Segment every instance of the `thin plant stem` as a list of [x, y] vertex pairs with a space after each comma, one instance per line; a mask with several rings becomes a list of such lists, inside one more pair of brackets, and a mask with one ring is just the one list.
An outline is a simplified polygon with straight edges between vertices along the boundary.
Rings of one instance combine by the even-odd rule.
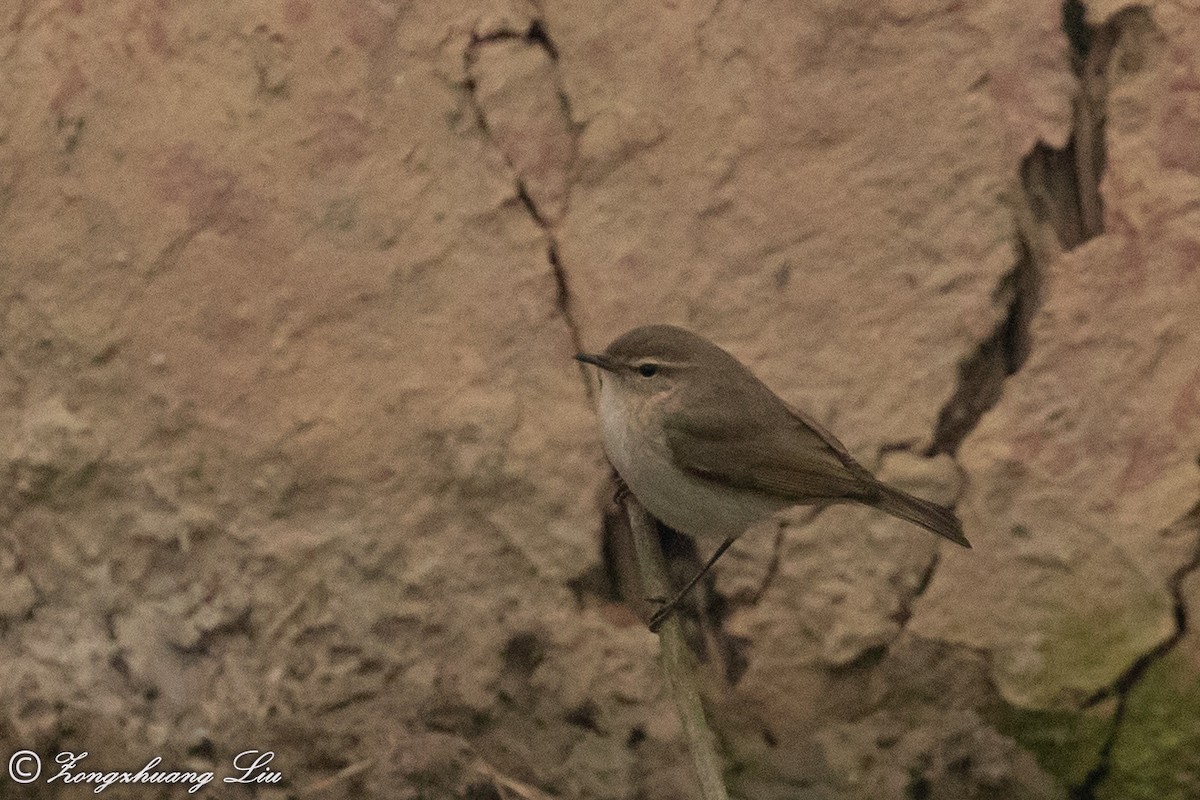
[[[664, 676], [681, 722], [686, 745], [692, 758], [703, 800], [729, 800], [723, 777], [723, 767], [715, 745], [715, 737], [707, 723], [696, 678], [696, 663], [686, 643], [679, 614], [672, 614], [663, 621], [658, 631]], [[629, 518], [637, 561], [646, 596], [666, 598], [671, 595], [666, 566], [653, 519], [632, 496], [627, 494], [624, 499], [625, 510]]]

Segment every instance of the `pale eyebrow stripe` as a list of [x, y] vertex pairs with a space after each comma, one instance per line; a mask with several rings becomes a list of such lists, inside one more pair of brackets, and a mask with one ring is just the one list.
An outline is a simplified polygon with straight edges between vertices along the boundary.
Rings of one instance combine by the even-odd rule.
[[682, 366], [686, 362], [657, 360], [650, 358], [646, 358], [633, 362], [628, 362], [628, 367], [635, 370], [644, 364], [652, 364], [656, 366], [669, 368]]

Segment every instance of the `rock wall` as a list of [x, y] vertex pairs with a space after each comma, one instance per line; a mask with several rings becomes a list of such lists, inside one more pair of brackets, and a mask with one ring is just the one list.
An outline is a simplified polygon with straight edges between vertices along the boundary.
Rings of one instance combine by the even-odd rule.
[[[840, 2], [413, 0], [14, 0], [0, 5], [0, 689], [0, 753], [88, 751], [88, 768], [136, 769], [147, 762], [226, 774], [238, 752], [271, 749], [280, 781], [255, 788], [260, 797], [681, 798], [693, 796], [689, 767], [633, 589], [585, 375], [569, 357], [644, 321], [681, 323], [727, 346], [788, 400], [809, 410], [880, 476], [957, 507], [975, 548], [967, 552], [865, 509], [790, 514], [741, 538], [688, 618], [734, 795], [761, 798], [1186, 798], [1200, 796], [1200, 469], [1200, 8], [1191, 3]], [[90, 789], [41, 780], [12, 796], [68, 797]], [[705, 555], [670, 537], [681, 576]]]

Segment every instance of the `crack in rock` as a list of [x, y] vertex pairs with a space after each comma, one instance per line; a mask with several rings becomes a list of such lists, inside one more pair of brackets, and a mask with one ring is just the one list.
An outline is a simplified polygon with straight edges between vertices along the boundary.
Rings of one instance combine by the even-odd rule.
[[[506, 27], [473, 34], [464, 54], [465, 86], [480, 130], [498, 149], [512, 173], [516, 196], [546, 240], [546, 257], [556, 284], [556, 310], [563, 320], [576, 351], [581, 350], [582, 338], [573, 310], [574, 300], [554, 229], [566, 211], [570, 185], [577, 154], [578, 131], [572, 120], [569, 99], [562, 87], [558, 69], [559, 52], [541, 19], [532, 19], [522, 31]], [[497, 47], [510, 48], [497, 54], [499, 61], [483, 63], [486, 49]], [[493, 106], [488, 101], [494, 97], [499, 103], [512, 102], [514, 117], [504, 116], [501, 105]], [[589, 398], [593, 389], [582, 364], [579, 371]], [[548, 70], [552, 88], [537, 81]], [[542, 124], [529, 130], [516, 123], [536, 121]], [[487, 95], [480, 87], [484, 82], [494, 83]], [[547, 103], [546, 94], [553, 92], [553, 103]]]
[[1106, 162], [1105, 131], [1109, 65], [1125, 32], [1132, 27], [1150, 24], [1148, 11], [1140, 5], [1123, 9], [1102, 25], [1094, 28], [1086, 24], [1084, 6], [1080, 0], [1066, 0], [1062, 7], [1062, 28], [1072, 50], [1072, 65], [1079, 82], [1073, 106], [1073, 129], [1063, 149], [1038, 142], [1021, 162], [1016, 202], [1017, 258], [1013, 269], [997, 289], [998, 299], [1007, 298], [1007, 313], [987, 339], [960, 365], [958, 387], [941, 412], [928, 454], [955, 454], [962, 441], [978, 423], [979, 419], [999, 401], [1005, 379], [1021, 368], [1029, 353], [1029, 323], [1038, 304], [1040, 277], [1048, 263], [1064, 250], [1071, 250], [1103, 232], [1103, 204], [1099, 186]]
[[1078, 785], [1070, 788], [1069, 795], [1072, 800], [1095, 800], [1097, 790], [1111, 772], [1112, 754], [1119, 739], [1124, 719], [1128, 709], [1128, 698], [1133, 689], [1149, 670], [1153, 666], [1172, 651], [1188, 632], [1188, 610], [1182, 587], [1190, 576], [1200, 570], [1200, 502], [1187, 515], [1173, 526], [1191, 528], [1196, 541], [1191, 558], [1173, 572], [1168, 582], [1168, 590], [1173, 600], [1175, 629], [1171, 635], [1142, 655], [1108, 687], [1097, 692], [1083, 704], [1087, 709], [1115, 696], [1116, 703], [1109, 732], [1099, 751], [1096, 763]]
[[900, 594], [900, 607], [896, 615], [896, 620], [900, 629], [893, 641], [903, 632], [913, 614], [913, 608], [918, 600], [927, 590], [932, 583], [935, 574], [940, 563], [940, 551], [934, 550], [930, 559], [911, 594], [906, 595]]
[[[1016, 372], [1028, 358], [1030, 346], [1029, 324], [1038, 304], [1040, 278], [1046, 267], [1064, 251], [1073, 249], [1104, 232], [1103, 203], [1099, 185], [1106, 165], [1105, 132], [1110, 66], [1126, 33], [1154, 26], [1145, 6], [1131, 6], [1116, 12], [1102, 26], [1089, 26], [1082, 0], [1063, 0], [1062, 29], [1071, 47], [1072, 67], [1079, 82], [1072, 106], [1072, 131], [1063, 149], [1037, 142], [1021, 164], [1015, 201], [1018, 255], [1014, 268], [998, 288], [998, 294], [1008, 297], [1008, 311], [994, 331], [960, 367], [959, 387], [940, 415], [929, 454], [947, 453], [953, 456], [983, 415], [1000, 400], [1006, 378]], [[1167, 585], [1174, 602], [1175, 632], [1136, 660], [1114, 682], [1087, 700], [1085, 709], [1115, 698], [1112, 724], [1093, 765], [1079, 784], [1068, 787], [1071, 800], [1093, 800], [1111, 770], [1113, 752], [1119, 740], [1131, 692], [1152, 666], [1174, 649], [1187, 632], [1188, 622], [1182, 587], [1185, 580], [1200, 568], [1200, 509], [1200, 504], [1179, 523], [1197, 528], [1197, 545], [1192, 558], [1173, 573]]]
[[988, 338], [979, 344], [974, 353], [960, 364], [958, 386], [940, 413], [936, 424], [932, 443], [925, 453], [928, 458], [945, 453], [954, 456], [962, 442], [977, 425], [984, 414], [1000, 401], [1004, 382], [1023, 365], [1029, 354], [1029, 325], [1037, 305], [1040, 268], [1023, 236], [1018, 235], [1018, 258], [1012, 270], [1001, 281], [996, 292], [999, 298], [1007, 298], [1007, 311]]
[[1022, 180], [1031, 208], [1038, 219], [1051, 225], [1058, 240], [1065, 249], [1071, 249], [1103, 232], [1103, 204], [1100, 192], [1100, 180], [1105, 164], [1104, 128], [1107, 87], [1105, 76], [1118, 25], [1116, 17], [1097, 31], [1086, 23], [1086, 8], [1080, 0], [1066, 0], [1062, 6], [1062, 27], [1070, 48], [1072, 69], [1078, 81], [1076, 94], [1072, 102], [1073, 121], [1071, 134], [1064, 148], [1052, 148], [1039, 141], [1022, 166]]

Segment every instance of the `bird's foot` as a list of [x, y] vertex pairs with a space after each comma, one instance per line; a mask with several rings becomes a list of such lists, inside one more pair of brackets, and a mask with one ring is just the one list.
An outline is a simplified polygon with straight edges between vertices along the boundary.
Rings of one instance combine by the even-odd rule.
[[669, 616], [677, 609], [678, 603], [666, 603], [651, 616], [648, 627], [651, 632], [656, 633]]

